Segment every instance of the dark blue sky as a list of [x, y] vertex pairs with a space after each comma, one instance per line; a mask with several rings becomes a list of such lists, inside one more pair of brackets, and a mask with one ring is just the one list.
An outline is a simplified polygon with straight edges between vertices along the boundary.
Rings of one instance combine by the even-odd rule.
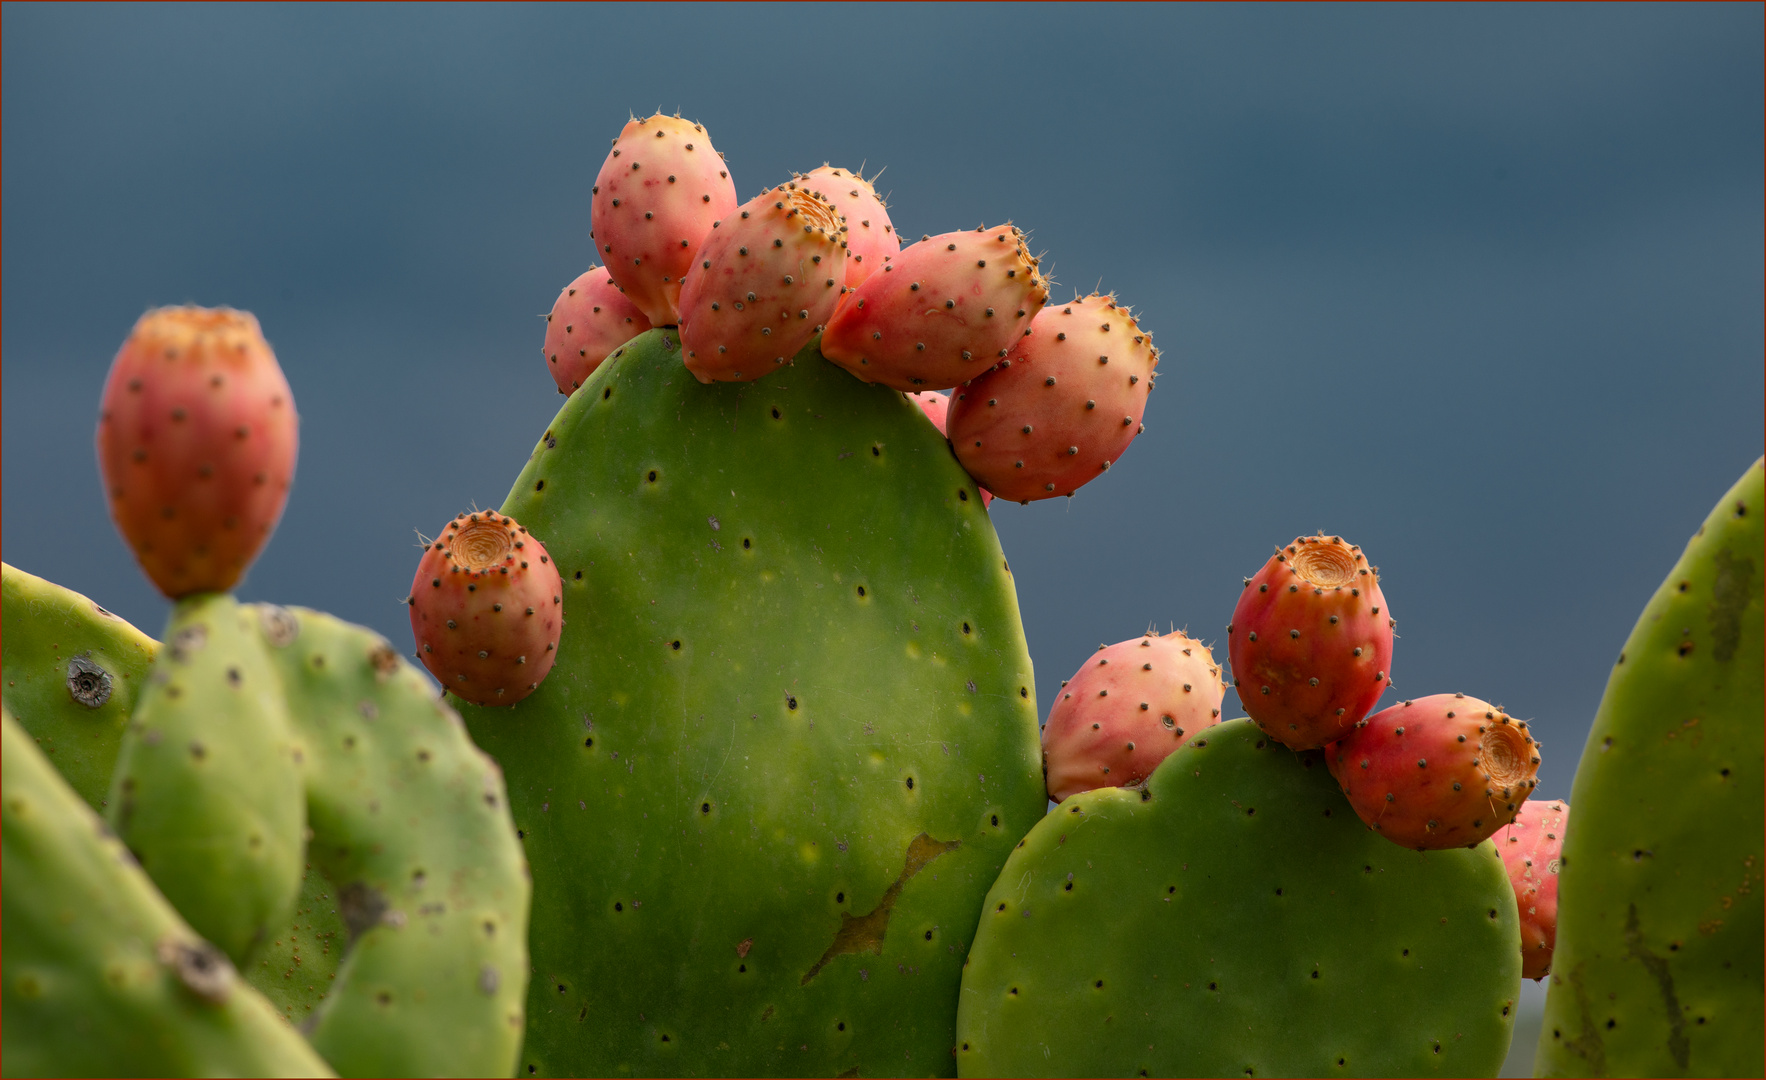
[[1763, 448], [1762, 6], [1395, 7], [989, 6], [100, 7], [6, 5], [0, 15], [0, 166], [3, 182], [4, 558], [90, 595], [157, 634], [166, 612], [106, 519], [91, 443], [108, 362], [142, 310], [165, 303], [229, 304], [256, 311], [292, 383], [303, 418], [303, 452], [291, 507], [242, 595], [325, 608], [409, 642], [402, 600], [416, 561], [415, 540], [470, 504], [496, 507], [560, 401], [540, 359], [541, 319], [560, 287], [591, 263], [587, 189], [627, 113], [678, 110], [707, 124], [744, 197], [822, 161], [877, 170], [905, 235], [1016, 221], [1065, 291], [1103, 285], [1137, 308], [1165, 354], [1145, 433], [1112, 472], [1066, 501], [993, 510], [1017, 579], [1043, 703], [1096, 645], [1172, 623], [1219, 643], [1242, 578], [1295, 533], [1326, 529], [1365, 546], [1401, 625], [1393, 672], [1401, 695], [1464, 690], [1536, 719], [1546, 745], [1542, 795], [1564, 795], [1613, 656], [1701, 516]]

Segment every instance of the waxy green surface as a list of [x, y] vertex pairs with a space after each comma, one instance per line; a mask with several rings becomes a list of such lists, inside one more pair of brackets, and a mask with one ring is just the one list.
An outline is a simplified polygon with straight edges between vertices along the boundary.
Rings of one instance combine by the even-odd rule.
[[268, 973], [282, 962], [296, 1013], [325, 998], [304, 1020], [314, 1045], [342, 1076], [511, 1074], [520, 1042], [526, 989], [529, 885], [498, 767], [472, 744], [456, 713], [438, 698], [434, 686], [379, 635], [321, 612], [256, 604], [250, 610], [282, 682], [301, 748], [310, 837], [305, 858], [312, 868]]
[[1763, 996], [1766, 912], [1766, 739], [1766, 679], [1762, 552], [1766, 539], [1761, 463], [1757, 462], [1714, 508], [1643, 612], [1612, 671], [1575, 777], [1561, 864], [1558, 930], [1536, 1068], [1542, 1075], [1757, 1076], [1766, 1070], [1766, 1000]]
[[260, 994], [237, 978], [223, 956], [209, 954], [217, 968], [188, 979], [190, 951], [202, 949], [201, 940], [162, 897], [88, 805], [66, 784], [7, 710], [0, 722], [0, 771], [4, 904], [0, 966], [0, 1062], [6, 1076], [149, 1076], [164, 1075], [331, 1076], [324, 1062]]
[[104, 807], [120, 742], [160, 644], [86, 597], [6, 564], [0, 564], [0, 669], [4, 674], [4, 702], [69, 784], [92, 808]]
[[306, 814], [294, 735], [280, 681], [258, 636], [254, 615], [227, 594], [200, 594], [178, 601], [171, 614], [165, 641], [122, 740], [108, 798], [108, 820], [154, 882], [194, 929], [243, 968], [291, 915], [300, 881]]
[[533, 983], [520, 1075], [599, 1074], [951, 1074], [958, 980], [981, 901], [1011, 847], [1044, 810], [1033, 677], [1009, 571], [976, 488], [919, 409], [893, 390], [862, 384], [807, 350], [759, 383], [702, 386], [683, 367], [673, 331], [649, 331], [614, 354], [562, 408], [502, 507], [545, 543], [563, 575], [565, 624], [556, 668], [532, 696], [512, 708], [461, 708], [477, 742], [502, 763], [534, 876]]
[[1174, 751], [1139, 790], [1107, 787], [1069, 798], [1037, 825], [1010, 858], [988, 897], [962, 986], [958, 1059], [961, 1076], [1495, 1076], [1508, 1050], [1522, 966], [1514, 891], [1493, 846], [1426, 852], [1404, 850], [1363, 826], [1330, 777], [1320, 752], [1293, 753], [1241, 718], [1212, 728]]

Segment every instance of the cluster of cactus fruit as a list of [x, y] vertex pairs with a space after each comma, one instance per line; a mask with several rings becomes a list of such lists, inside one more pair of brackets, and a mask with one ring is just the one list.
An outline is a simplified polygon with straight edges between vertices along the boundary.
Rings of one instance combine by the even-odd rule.
[[[1039, 262], [1012, 226], [943, 233], [903, 247], [882, 199], [858, 173], [823, 165], [743, 202], [703, 127], [660, 114], [625, 126], [590, 191], [598, 265], [566, 285], [547, 320], [545, 362], [565, 400], [498, 510], [461, 513], [424, 545], [407, 602], [415, 653], [444, 695], [375, 634], [310, 610], [238, 603], [230, 594], [281, 516], [297, 454], [294, 396], [252, 316], [225, 309], [167, 308], [144, 316], [118, 354], [103, 394], [97, 448], [111, 514], [149, 576], [176, 605], [162, 645], [77, 594], [5, 567], [4, 1058], [10, 1073], [1057, 1075], [1494, 1075], [1508, 1048], [1520, 977], [1553, 978], [1541, 1059], [1556, 1073], [1760, 1070], [1761, 753], [1760, 464], [1721, 504], [1627, 644], [1578, 773], [1576, 833], [1565, 801], [1531, 802], [1540, 758], [1528, 724], [1477, 698], [1439, 693], [1373, 711], [1391, 682], [1394, 623], [1375, 568], [1341, 537], [1297, 537], [1245, 582], [1227, 634], [1232, 683], [1205, 643], [1175, 630], [1102, 646], [1059, 690], [1041, 727], [1014, 586], [986, 504], [1068, 495], [1109, 468], [1139, 432], [1159, 355], [1131, 312], [1107, 294], [1051, 306]], [[1707, 856], [1696, 835], [1713, 808], [1755, 815]], [[1648, 747], [1666, 737], [1676, 773], [1658, 771]], [[1221, 719], [1229, 684], [1249, 718]], [[1347, 998], [1374, 1023], [1344, 1023]]]

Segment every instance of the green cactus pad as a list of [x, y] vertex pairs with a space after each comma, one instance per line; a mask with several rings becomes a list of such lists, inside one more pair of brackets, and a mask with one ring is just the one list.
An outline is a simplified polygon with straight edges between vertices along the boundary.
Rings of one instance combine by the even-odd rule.
[[166, 640], [121, 744], [107, 807], [110, 822], [164, 894], [193, 927], [243, 968], [291, 915], [301, 879], [305, 811], [296, 745], [280, 682], [257, 632], [255, 615], [226, 594], [198, 594], [174, 605]]
[[[471, 743], [457, 715], [438, 699], [432, 685], [376, 634], [320, 612], [261, 606], [249, 609], [278, 670], [303, 752], [310, 839], [306, 859], [324, 878], [307, 884], [293, 918], [285, 962], [290, 964], [297, 943], [303, 955], [298, 975], [325, 998], [308, 1022], [312, 1043], [343, 1076], [410, 1075], [509, 1075], [520, 1044], [528, 973], [526, 944], [529, 885], [498, 768]], [[283, 1005], [311, 1006], [313, 991], [296, 992]]]
[[1294, 754], [1241, 718], [1218, 726], [1177, 749], [1152, 775], [1145, 790], [1101, 789], [1070, 798], [1035, 827], [1009, 860], [987, 898], [962, 986], [957, 1059], [961, 1076], [1495, 1076], [1509, 1047], [1521, 965], [1515, 897], [1494, 846], [1427, 852], [1406, 851], [1362, 826], [1315, 752]]
[[311, 1020], [335, 982], [336, 973], [349, 944], [349, 934], [338, 908], [337, 889], [309, 860], [302, 875], [301, 886], [290, 921], [274, 929], [271, 941], [256, 953], [244, 976], [290, 1021], [302, 1026]]
[[1757, 461], [1711, 512], [1632, 630], [1608, 682], [1575, 778], [1561, 864], [1558, 931], [1536, 1066], [1541, 1075], [1759, 1076], [1763, 1071], [1763, 955], [1766, 951], [1766, 833], [1761, 808], [1766, 799], [1763, 668], [1766, 643], [1762, 603], [1765, 504], [1761, 463]]
[[5, 677], [4, 702], [76, 792], [94, 809], [104, 806], [121, 738], [159, 646], [154, 640], [84, 596], [0, 562], [0, 620], [5, 627], [0, 665]]
[[649, 331], [614, 353], [561, 409], [502, 508], [544, 542], [563, 576], [565, 624], [556, 668], [532, 696], [511, 708], [461, 708], [476, 740], [503, 764], [535, 879], [532, 987], [520, 1074], [950, 1074], [958, 981], [980, 902], [1011, 847], [1044, 809], [1032, 671], [1009, 572], [976, 488], [916, 406], [888, 388], [862, 384], [809, 350], [759, 383], [701, 386], [683, 366], [673, 331]]
[[202, 941], [166, 902], [94, 813], [61, 778], [7, 710], [0, 722], [4, 894], [0, 960], [0, 1012], [5, 1016], [0, 1052], [6, 1076], [95, 1075], [157, 1076], [161, 1075], [331, 1076], [325, 1064], [260, 994], [237, 979], [223, 955]]

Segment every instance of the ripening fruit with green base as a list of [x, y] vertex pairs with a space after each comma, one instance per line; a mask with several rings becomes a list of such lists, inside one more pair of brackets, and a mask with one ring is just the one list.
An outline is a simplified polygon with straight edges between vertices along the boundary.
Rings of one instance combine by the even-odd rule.
[[103, 392], [97, 436], [98, 458], [111, 516], [149, 578], [169, 599], [234, 588], [269, 537], [281, 514], [292, 483], [298, 447], [298, 421], [290, 388], [253, 315], [227, 308], [168, 307], [143, 314], [113, 362]]
[[1536, 1068], [1541, 1075], [1760, 1075], [1763, 1070], [1763, 959], [1766, 955], [1766, 830], [1761, 809], [1766, 800], [1763, 583], [1766, 509], [1762, 464], [1757, 461], [1712, 509], [1623, 642], [1590, 731], [1571, 791], [1575, 814], [1566, 831], [1559, 875], [1558, 928]]
[[1425, 853], [1403, 850], [1366, 831], [1344, 803], [1318, 752], [1292, 753], [1241, 718], [1207, 729], [1166, 758], [1142, 790], [1106, 788], [1075, 795], [1042, 819], [1013, 852], [986, 899], [963, 979], [955, 1056], [960, 1076], [1495, 1076], [1509, 1047], [1522, 968], [1514, 896], [1493, 846]]

